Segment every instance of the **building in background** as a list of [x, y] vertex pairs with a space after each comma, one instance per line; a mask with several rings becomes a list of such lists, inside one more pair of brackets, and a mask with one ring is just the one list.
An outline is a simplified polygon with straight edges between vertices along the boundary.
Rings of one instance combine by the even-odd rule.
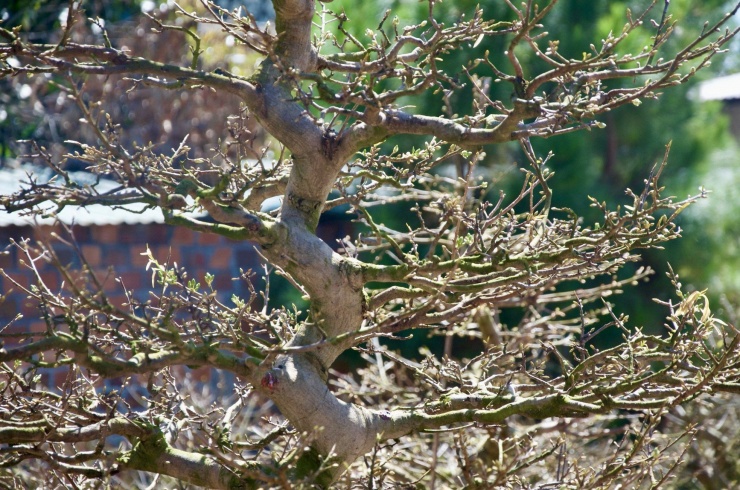
[[730, 125], [731, 131], [736, 139], [740, 140], [740, 73], [730, 75], [711, 79], [700, 84], [698, 90], [698, 98], [703, 101], [718, 100], [722, 101], [724, 105], [724, 110], [730, 118]]

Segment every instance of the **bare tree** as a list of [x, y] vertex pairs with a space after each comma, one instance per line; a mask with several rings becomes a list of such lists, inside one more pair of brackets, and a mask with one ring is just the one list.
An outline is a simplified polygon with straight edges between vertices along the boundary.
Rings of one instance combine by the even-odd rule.
[[[677, 408], [740, 390], [740, 339], [735, 328], [713, 317], [703, 292], [682, 293], [676, 275], [677, 302], [661, 302], [668, 312], [663, 337], [630, 328], [606, 299], [650, 274], [646, 268], [618, 275], [644, 251], [679, 236], [675, 218], [699, 196], [677, 201], [660, 195], [661, 161], [623, 206], [594, 201], [602, 220], [586, 225], [570, 210], [553, 207], [548, 156], [537, 155], [529, 140], [603, 126], [597, 117], [612, 109], [653, 97], [703, 68], [738, 31], [724, 28], [739, 6], [674, 53], [665, 47], [676, 26], [665, 3], [653, 2], [576, 60], [562, 54], [543, 26], [557, 1], [509, 3], [512, 21], [489, 20], [480, 8], [451, 23], [438, 18], [430, 0], [427, 19], [405, 27], [390, 13], [361, 39], [346, 30], [347, 16], [309, 0], [274, 0], [275, 24], [262, 25], [241, 8], [230, 12], [206, 0], [198, 10], [181, 9], [182, 25], [153, 20], [159, 29], [180, 31], [192, 47], [192, 58], [184, 65], [158, 63], [118, 47], [98, 19], [85, 21], [80, 2], [73, 2], [55, 44], [27, 42], [19, 29], [0, 29], [0, 69], [3, 77], [45, 77], [74, 100], [99, 144], [69, 142], [69, 157], [88, 162], [90, 171], [115, 179], [120, 185], [107, 193], [79, 184], [42, 146], [30, 155], [52, 167], [60, 178], [43, 184], [30, 178], [22, 192], [1, 198], [6, 210], [54, 214], [37, 205], [142, 204], [162, 210], [166, 223], [255, 243], [266, 261], [308, 299], [308, 312], [267, 307], [267, 290], [227, 303], [175, 265], [149, 259], [155, 283], [148, 300], [115, 304], [91, 268], [70, 271], [49, 244], [16, 243], [32, 270], [40, 260], [56, 264], [66, 280], [61, 290], [51, 290], [39, 275], [34, 286], [15, 285], [36, 303], [47, 328], [3, 339], [0, 417], [0, 465], [18, 475], [37, 464], [51, 471], [33, 480], [67, 486], [117, 481], [134, 469], [210, 488], [337, 486], [379, 488], [386, 486], [567, 488], [659, 487], [679, 473], [685, 451], [701, 436], [689, 418], [674, 415]], [[244, 108], [209, 158], [190, 158], [186, 142], [165, 155], [151, 145], [123, 145], [116, 122], [85, 96], [85, 82], [96, 77], [125, 78], [130, 86], [233, 93]], [[204, 49], [197, 25], [216, 26], [263, 59], [252, 76], [200, 69]], [[480, 177], [491, 144], [519, 144], [526, 176], [518, 196], [493, 195]], [[233, 373], [239, 381], [226, 405], [198, 399], [179, 365]], [[363, 231], [334, 250], [314, 233], [323, 211], [348, 205]], [[379, 340], [429, 330], [445, 338], [445, 355], [406, 358]], [[444, 95], [472, 85], [475, 105], [433, 116], [415, 112], [413, 97], [436, 91]], [[471, 60], [456, 78], [438, 65], [449, 53], [472, 48], [492, 36], [503, 39], [507, 50]], [[351, 348], [360, 352], [367, 365], [347, 375], [330, 370], [338, 356]], [[124, 390], [103, 390], [107, 377], [141, 385], [147, 397], [135, 408]], [[266, 147], [254, 146], [243, 121], [254, 117], [274, 140]], [[69, 369], [68, 381], [58, 389], [44, 387], [38, 375], [51, 368]], [[408, 214], [404, 228], [379, 221], [375, 209], [384, 206]], [[611, 328], [623, 335], [619, 346], [598, 349], [592, 341]], [[623, 52], [624, 39], [650, 34], [651, 43], [638, 53]], [[79, 38], [77, 29], [88, 21], [99, 25], [99, 43]], [[391, 148], [394, 136], [419, 135], [414, 150]], [[490, 97], [491, 81], [509, 84], [511, 96], [501, 100]], [[453, 341], [479, 349], [471, 357], [454, 356]], [[519, 312], [515, 324], [504, 325], [498, 315], [509, 307]], [[283, 196], [279, 210], [262, 210], [266, 198]]]

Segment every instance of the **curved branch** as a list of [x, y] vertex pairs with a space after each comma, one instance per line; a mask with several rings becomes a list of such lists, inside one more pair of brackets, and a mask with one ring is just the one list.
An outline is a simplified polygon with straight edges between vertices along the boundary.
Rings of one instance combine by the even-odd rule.
[[[71, 43], [51, 49], [46, 45], [25, 44], [19, 41], [11, 45], [0, 45], [0, 54], [16, 56], [38, 62], [40, 66], [29, 65], [11, 69], [14, 74], [26, 72], [68, 72], [95, 75], [110, 75], [123, 74], [155, 76], [178, 80], [191, 85], [203, 85], [228, 92], [239, 96], [250, 106], [258, 106], [262, 101], [256, 86], [244, 79], [230, 75], [223, 75], [216, 72], [208, 72], [154, 61], [138, 57], [132, 57], [120, 50], [92, 45], [82, 45]], [[7, 69], [3, 72], [11, 71]]]
[[[75, 338], [68, 334], [59, 333], [46, 338], [8, 349], [0, 348], [0, 362], [20, 360], [29, 360], [33, 356], [43, 352], [61, 350], [74, 352], [74, 363], [88, 368], [104, 377], [117, 377], [135, 374], [153, 373], [170, 366], [180, 365], [199, 366], [210, 366], [230, 371], [249, 379], [254, 373], [257, 361], [251, 358], [240, 358], [226, 351], [217, 349], [209, 345], [186, 346], [181, 350], [158, 350], [151, 352], [141, 352], [126, 359], [104, 354], [84, 340]], [[43, 363], [47, 367], [55, 367], [66, 363], [66, 359], [55, 363]]]
[[398, 410], [391, 412], [387, 419], [381, 418], [378, 424], [381, 436], [384, 440], [397, 438], [410, 433], [430, 429], [436, 429], [447, 425], [468, 422], [475, 422], [485, 424], [492, 424], [501, 423], [509, 417], [519, 414], [537, 418], [560, 417], [570, 417], [588, 413], [598, 413], [609, 410], [598, 404], [582, 402], [577, 399], [561, 393], [556, 393], [530, 398], [516, 398], [512, 401], [498, 408], [490, 410], [462, 409], [438, 414], [432, 414], [419, 410], [402, 411]]
[[[98, 440], [109, 435], [119, 435], [138, 438], [145, 437], [150, 434], [150, 429], [143, 423], [136, 422], [123, 417], [115, 417], [97, 423], [81, 427], [55, 427], [46, 420], [41, 420], [36, 423], [31, 423], [20, 426], [0, 426], [0, 440], [5, 444], [21, 444], [33, 442], [59, 442], [78, 443]], [[9, 423], [5, 419], [2, 423]]]
[[250, 477], [236, 473], [233, 469], [228, 468], [216, 459], [201, 453], [195, 453], [181, 450], [173, 447], [168, 444], [161, 432], [157, 431], [137, 443], [133, 450], [119, 455], [117, 459], [122, 468], [149, 472], [167, 475], [192, 484], [208, 488], [230, 490], [236, 488], [259, 488], [259, 483]]
[[355, 151], [383, 140], [392, 135], [401, 134], [411, 134], [433, 136], [443, 141], [465, 147], [471, 147], [512, 141], [518, 138], [514, 133], [524, 119], [535, 117], [540, 113], [536, 105], [518, 101], [512, 111], [492, 128], [479, 128], [467, 126], [443, 117], [437, 117], [412, 114], [398, 110], [390, 109], [380, 112], [375, 120], [361, 123], [347, 129], [343, 137], [344, 144]]

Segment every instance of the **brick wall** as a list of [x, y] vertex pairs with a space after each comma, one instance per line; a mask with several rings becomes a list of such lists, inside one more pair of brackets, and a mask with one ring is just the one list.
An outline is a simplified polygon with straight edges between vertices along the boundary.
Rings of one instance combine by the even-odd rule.
[[[151, 271], [144, 270], [148, 259], [143, 253], [148, 245], [155, 258], [163, 264], [168, 260], [186, 268], [189, 278], [194, 278], [202, 284], [206, 271], [216, 276], [212, 285], [218, 292], [219, 299], [229, 304], [233, 294], [246, 297], [247, 285], [244, 280], [232, 280], [239, 276], [239, 269], [260, 271], [261, 263], [252, 243], [232, 241], [217, 235], [194, 232], [188, 229], [161, 224], [133, 224], [124, 225], [74, 226], [72, 232], [85, 258], [100, 278], [105, 278], [104, 286], [110, 299], [119, 304], [125, 300], [123, 288], [114, 278], [119, 277], [128, 290], [134, 290], [138, 299], [145, 299], [151, 287]], [[4, 327], [20, 312], [24, 318], [13, 323], [10, 329], [17, 332], [43, 327], [36, 306], [5, 278], [0, 277], [0, 291], [6, 298], [0, 305], [0, 328]], [[26, 238], [33, 240], [44, 239], [54, 232], [64, 235], [61, 230], [53, 227], [7, 226], [0, 228], [0, 250], [13, 239], [17, 241]], [[21, 252], [15, 247], [7, 247], [5, 254], [0, 255], [0, 267], [25, 287], [33, 281], [33, 272], [19, 263]], [[335, 238], [350, 233], [350, 223], [342, 219], [330, 219], [321, 225], [319, 233], [333, 245]], [[56, 269], [45, 263], [38, 263], [42, 277], [53, 291], [60, 287], [61, 279]], [[64, 263], [80, 267], [74, 248], [56, 242], [54, 248]], [[254, 286], [260, 287], [263, 282], [257, 281]], [[17, 289], [8, 294], [11, 288]]]
[[[209, 272], [215, 276], [214, 285], [222, 299], [227, 300], [234, 294], [243, 295], [247, 290], [245, 282], [231, 280], [239, 275], [239, 269], [256, 269], [261, 265], [252, 243], [231, 241], [217, 235], [197, 233], [184, 228], [177, 228], [162, 224], [134, 224], [126, 225], [76, 226], [71, 230], [85, 258], [99, 278], [103, 278], [106, 292], [114, 303], [121, 304], [125, 298], [123, 288], [114, 278], [119, 277], [127, 289], [135, 291], [138, 298], [143, 299], [151, 287], [151, 272], [145, 270], [148, 259], [143, 253], [148, 245], [155, 258], [163, 264], [168, 259], [187, 269], [189, 276], [203, 283], [204, 273]], [[13, 324], [13, 330], [25, 330], [41, 325], [35, 306], [7, 278], [0, 278], [0, 288], [6, 300], [0, 305], [0, 327], [5, 326], [19, 311], [25, 318]], [[0, 255], [0, 266], [21, 285], [28, 286], [34, 278], [33, 272], [20, 264], [22, 252], [15, 247], [6, 247], [6, 254]], [[33, 240], [47, 238], [51, 232], [64, 233], [59, 229], [50, 226], [34, 227], [8, 226], [0, 229], [0, 244], [9, 244], [11, 239], [18, 241], [25, 238]], [[45, 263], [37, 262], [44, 281], [53, 291], [60, 287], [61, 279], [56, 269]], [[55, 242], [54, 248], [63, 262], [71, 264], [73, 269], [80, 266], [77, 255], [72, 247]], [[12, 287], [17, 290], [7, 294]]]

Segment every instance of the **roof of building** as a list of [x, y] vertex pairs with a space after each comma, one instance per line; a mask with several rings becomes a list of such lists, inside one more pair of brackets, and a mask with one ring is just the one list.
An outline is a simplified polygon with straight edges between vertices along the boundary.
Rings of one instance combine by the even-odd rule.
[[[115, 208], [99, 204], [95, 204], [84, 206], [67, 206], [55, 216], [43, 217], [21, 212], [9, 213], [0, 207], [0, 227], [13, 226], [42, 225], [53, 225], [57, 219], [65, 224], [86, 226], [95, 225], [106, 225], [164, 223], [164, 217], [159, 209], [147, 209], [145, 204], [136, 203]], [[47, 183], [53, 176], [51, 169], [34, 165], [24, 164], [19, 166], [0, 169], [0, 195], [5, 196], [13, 194], [28, 186], [29, 179], [33, 178], [39, 183]], [[96, 190], [101, 193], [109, 191], [120, 185], [109, 179], [101, 178], [88, 172], [78, 171], [69, 173], [70, 177], [81, 186], [94, 185]], [[42, 208], [52, 210], [54, 205], [49, 203]]]
[[704, 101], [713, 100], [723, 100], [740, 99], [740, 73], [716, 78], [705, 81], [698, 85], [698, 95], [699, 99]]

